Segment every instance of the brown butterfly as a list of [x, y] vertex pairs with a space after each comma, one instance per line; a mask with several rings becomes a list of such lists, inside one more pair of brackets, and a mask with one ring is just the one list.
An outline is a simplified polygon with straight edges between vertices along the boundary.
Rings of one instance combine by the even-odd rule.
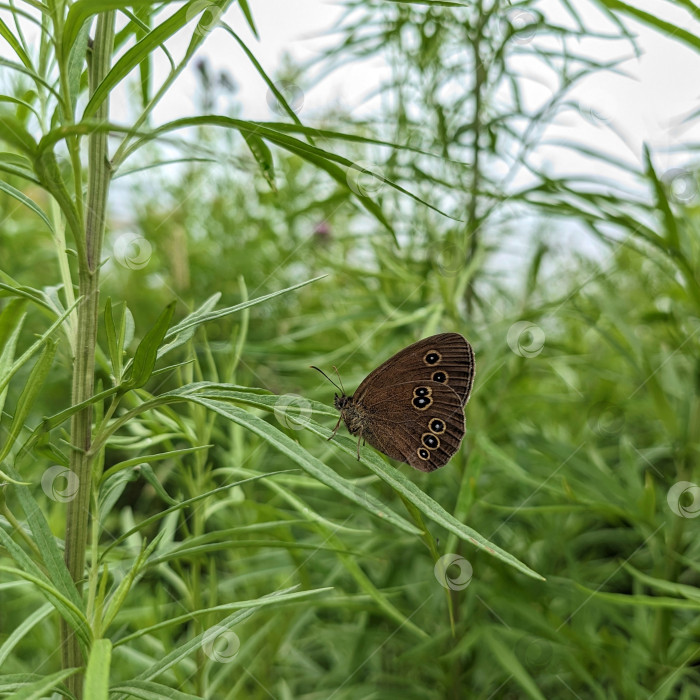
[[[462, 335], [455, 333], [442, 333], [421, 340], [407, 347], [387, 360], [366, 377], [352, 396], [347, 396], [341, 386], [342, 395], [335, 394], [335, 405], [341, 414], [330, 439], [336, 434], [342, 418], [351, 434], [358, 436], [358, 460], [360, 441], [366, 442], [393, 459], [404, 462], [421, 471], [430, 472], [446, 464], [459, 448], [465, 432], [464, 408], [472, 388], [475, 371], [474, 353], [470, 345]], [[319, 368], [313, 367], [326, 376]]]

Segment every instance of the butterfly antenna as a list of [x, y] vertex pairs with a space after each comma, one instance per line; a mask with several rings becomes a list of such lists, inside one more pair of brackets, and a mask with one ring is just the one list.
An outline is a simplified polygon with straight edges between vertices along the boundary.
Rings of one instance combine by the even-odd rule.
[[331, 383], [344, 394], [345, 393], [343, 388], [342, 387], [342, 383], [341, 381], [341, 386], [339, 386], [324, 372], [319, 368], [315, 366], [311, 366], [309, 367], [316, 370], [320, 373]]
[[332, 366], [335, 371], [340, 383], [340, 387], [343, 394], [345, 394], [346, 393], [344, 389], [340, 375], [336, 366]]

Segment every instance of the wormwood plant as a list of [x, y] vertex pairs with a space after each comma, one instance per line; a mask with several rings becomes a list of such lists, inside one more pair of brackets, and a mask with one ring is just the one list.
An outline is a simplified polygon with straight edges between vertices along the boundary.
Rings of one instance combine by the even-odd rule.
[[[2, 59], [8, 73], [23, 86], [5, 97], [0, 119], [0, 135], [9, 150], [0, 158], [0, 168], [13, 183], [2, 182], [3, 192], [30, 210], [52, 238], [61, 284], [39, 288], [25, 286], [3, 259], [1, 290], [6, 301], [0, 316], [0, 397], [11, 420], [0, 450], [3, 478], [1, 543], [6, 555], [3, 574], [28, 598], [26, 617], [14, 620], [0, 651], [3, 661], [17, 645], [60, 618], [61, 663], [47, 657], [33, 673], [23, 670], [0, 679], [0, 691], [22, 697], [38, 697], [52, 691], [74, 698], [173, 697], [172, 685], [189, 688], [200, 697], [211, 697], [227, 673], [210, 682], [205, 658], [221, 660], [217, 640], [236, 646], [229, 629], [266, 606], [314, 599], [329, 587], [296, 591], [286, 578], [255, 599], [217, 605], [217, 592], [203, 593], [203, 553], [225, 547], [233, 532], [206, 529], [200, 503], [240, 485], [288, 473], [290, 464], [401, 532], [420, 536], [423, 515], [528, 576], [541, 578], [529, 567], [452, 516], [403, 475], [373, 455], [365, 460], [368, 467], [406, 501], [412, 523], [343, 477], [259, 415], [279, 407], [279, 397], [231, 382], [246, 334], [240, 333], [224, 381], [207, 381], [192, 344], [204, 325], [304, 287], [315, 279], [219, 309], [216, 294], [175, 323], [176, 301], [168, 305], [142, 336], [133, 353], [128, 348], [134, 329], [127, 308], [99, 295], [110, 182], [145, 144], [192, 127], [217, 126], [240, 133], [268, 183], [274, 188], [274, 165], [269, 143], [297, 155], [358, 196], [356, 202], [381, 225], [392, 231], [379, 203], [348, 185], [346, 170], [355, 166], [346, 157], [313, 145], [315, 131], [305, 128], [232, 27], [220, 21], [229, 2], [146, 3], [83, 0], [13, 5], [0, 22], [0, 32], [17, 60]], [[249, 122], [211, 114], [150, 126], [154, 110], [214, 26], [222, 29], [243, 49], [293, 124], [299, 139], [280, 125]], [[214, 487], [206, 470], [215, 416], [219, 416], [282, 453], [288, 468], [245, 475]], [[144, 580], [165, 568], [171, 581], [188, 600], [185, 613], [139, 623], [124, 617], [124, 605]], [[112, 511], [131, 480], [143, 478], [167, 505], [141, 522], [123, 523], [122, 532], [106, 543]], [[43, 393], [59, 357], [70, 369], [72, 388], [62, 410], [40, 420]], [[110, 121], [110, 96], [133, 73], [139, 74], [138, 114], [127, 126]], [[190, 467], [191, 495], [183, 501], [168, 494], [150, 464], [165, 461]], [[387, 617], [419, 635], [425, 635], [385, 596], [378, 592], [344, 553], [345, 564]], [[155, 52], [165, 53], [171, 69], [152, 93], [150, 61]], [[25, 322], [37, 310], [50, 321], [26, 350]], [[182, 57], [171, 56], [165, 42], [179, 32], [190, 38]], [[186, 640], [161, 636], [164, 629], [192, 624]], [[343, 549], [332, 531], [320, 520], [317, 527], [331, 547]], [[174, 382], [177, 386], [153, 394], [146, 386], [156, 382]], [[256, 31], [247, 2], [238, 2], [251, 29]], [[192, 538], [178, 543], [174, 536], [178, 523]], [[310, 419], [305, 426], [322, 438], [327, 431]], [[62, 505], [57, 511], [40, 498], [39, 485], [50, 500]], [[144, 445], [164, 444], [165, 450], [143, 454]], [[191, 407], [189, 421], [175, 408], [184, 403]], [[354, 454], [353, 441], [340, 439], [341, 449]], [[58, 512], [65, 518], [65, 538], [56, 520]], [[116, 649], [128, 663], [111, 663]], [[195, 505], [191, 521], [177, 519]], [[326, 407], [312, 403], [312, 410], [326, 416]], [[48, 604], [37, 608], [35, 593], [43, 596]], [[174, 357], [170, 366], [162, 366], [164, 356]], [[32, 197], [19, 188], [32, 186]], [[398, 184], [385, 183], [408, 195]], [[176, 697], [195, 697], [179, 690]], [[67, 479], [62, 490], [55, 479]]]

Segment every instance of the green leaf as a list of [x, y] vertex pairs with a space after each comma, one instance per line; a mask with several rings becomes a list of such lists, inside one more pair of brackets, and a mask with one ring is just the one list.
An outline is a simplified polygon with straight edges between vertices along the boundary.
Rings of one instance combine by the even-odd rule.
[[7, 42], [26, 68], [33, 71], [33, 67], [30, 58], [24, 50], [21, 44], [17, 39], [14, 32], [8, 27], [4, 20], [0, 19], [0, 34]]
[[[139, 467], [139, 470], [141, 474], [151, 485], [162, 500], [170, 505], [176, 505], [178, 502], [169, 495], [160, 482], [151, 466], [143, 460]], [[163, 455], [157, 455], [157, 457], [163, 457]]]
[[[90, 26], [86, 22], [80, 29], [74, 41], [70, 47], [70, 51], [68, 61], [68, 83], [70, 94], [70, 99], [73, 111], [75, 110], [81, 87], [81, 78], [86, 65], [88, 46], [89, 34]], [[73, 4], [71, 11], [75, 6]]]
[[[236, 486], [255, 481], [268, 478], [278, 474], [287, 473], [292, 470], [284, 470], [265, 474], [261, 474], [228, 484], [197, 495], [165, 510], [159, 512], [147, 518], [126, 532], [123, 533], [106, 545], [101, 554], [101, 559], [105, 557], [108, 552], [135, 533], [174, 512], [181, 510], [202, 500], [210, 497], [218, 493], [227, 492]], [[125, 478], [130, 472], [122, 472], [111, 477], [107, 487], [111, 488], [114, 482], [116, 485], [118, 479]], [[106, 494], [103, 500], [106, 502], [110, 496]], [[107, 491], [103, 485], [103, 494]]]
[[[210, 449], [213, 445], [203, 445], [194, 447], [168, 451], [167, 452], [150, 455], [141, 455], [115, 464], [107, 470], [100, 476], [103, 483], [109, 478], [122, 470], [141, 465], [149, 464], [153, 462], [171, 459], [178, 459], [184, 455], [194, 453], [203, 450]], [[175, 503], [166, 493], [161, 496], [168, 502]]]
[[251, 31], [255, 38], [259, 40], [259, 35], [256, 27], [254, 21], [249, 5], [248, 0], [239, 0], [238, 4], [242, 11], [245, 17], [249, 27]]
[[[7, 374], [12, 366], [17, 342], [26, 314], [22, 312], [27, 302], [25, 298], [13, 299], [8, 303], [0, 314], [0, 379]], [[0, 385], [0, 415], [1, 417], [7, 392], [7, 382], [4, 386]]]
[[[305, 286], [324, 278], [325, 274], [312, 279], [304, 281], [284, 289], [244, 302], [240, 304], [215, 311], [210, 311], [215, 301], [213, 296], [197, 310], [186, 317], [167, 332], [165, 339], [175, 338], [171, 342], [164, 346], [159, 353], [159, 357], [185, 342], [189, 339], [196, 328], [204, 323], [222, 318], [247, 308], [269, 300], [281, 295]], [[184, 332], [192, 330], [189, 336]]]
[[[240, 600], [230, 603], [223, 604], [210, 608], [195, 610], [177, 617], [165, 620], [121, 638], [115, 646], [130, 643], [134, 640], [145, 636], [149, 636], [158, 631], [179, 624], [187, 624], [193, 619], [201, 618], [205, 619], [213, 614], [235, 610], [243, 610], [254, 611], [260, 608], [276, 605], [281, 603], [298, 601], [333, 590], [331, 587], [326, 587], [309, 590], [296, 591], [297, 585], [272, 594], [251, 600]], [[223, 623], [214, 626], [220, 629], [223, 627]]]
[[34, 156], [34, 168], [41, 184], [56, 200], [67, 221], [68, 225], [74, 236], [74, 240], [78, 242], [82, 240], [81, 236], [83, 232], [80, 219], [73, 200], [65, 184], [53, 150], [47, 147], [40, 148], [36, 146], [32, 152]]
[[31, 357], [45, 343], [51, 335], [63, 322], [70, 314], [80, 301], [79, 298], [72, 306], [63, 313], [39, 339], [8, 368], [4, 369], [0, 365], [0, 392], [3, 392], [12, 377]]
[[134, 679], [119, 683], [111, 688], [111, 693], [124, 693], [129, 698], [140, 698], [143, 700], [160, 700], [164, 699], [175, 700], [201, 700], [201, 696], [187, 693], [174, 689], [170, 685], [166, 685], [153, 681], [147, 681]]
[[123, 577], [113, 595], [111, 595], [107, 608], [104, 612], [101, 624], [103, 629], [107, 630], [117, 615], [133, 586], [136, 578], [145, 566], [147, 561], [162, 540], [166, 532], [161, 530], [148, 546], [143, 546], [139, 554], [131, 566], [127, 575]]
[[18, 150], [33, 159], [37, 151], [37, 144], [29, 132], [26, 130], [21, 122], [13, 116], [6, 113], [0, 113], [0, 140], [4, 140], [13, 146]]
[[83, 689], [83, 694], [84, 698], [92, 700], [108, 700], [109, 694], [109, 682], [111, 663], [112, 642], [108, 639], [96, 639], [92, 644], [88, 660]]
[[22, 579], [31, 583], [48, 599], [52, 606], [76, 632], [82, 646], [87, 647], [89, 640], [89, 629], [87, 620], [81, 611], [69, 600], [59, 593], [43, 573], [16, 544], [2, 528], [0, 528], [0, 541], [16, 562], [20, 563], [21, 569], [0, 565], [0, 570], [14, 577]]
[[254, 134], [243, 134], [244, 138], [249, 149], [260, 167], [260, 171], [272, 190], [276, 192], [275, 178], [274, 173], [274, 163], [271, 151], [262, 139]]
[[644, 145], [644, 156], [646, 168], [646, 173], [652, 183], [656, 196], [656, 204], [663, 217], [665, 234], [665, 241], [669, 249], [675, 252], [679, 250], [680, 243], [677, 223], [669, 202], [667, 196], [664, 186], [657, 176], [653, 165], [648, 147]]
[[[104, 79], [95, 90], [85, 108], [82, 120], [90, 119], [95, 116], [99, 107], [112, 91], [114, 87], [119, 83], [134, 69], [147, 59], [154, 50], [159, 48], [172, 36], [181, 29], [196, 16], [197, 11], [219, 7], [227, 3], [213, 1], [202, 4], [201, 0], [191, 0], [161, 23], [153, 28], [149, 33], [130, 48], [118, 59]], [[82, 0], [73, 6], [72, 11], [77, 5], [86, 6], [92, 6], [109, 4], [108, 0], [97, 2], [90, 0]], [[134, 5], [139, 3], [128, 3]], [[84, 12], [89, 9], [85, 7]]]
[[[27, 523], [32, 533], [34, 542], [40, 554], [49, 576], [51, 582], [61, 594], [78, 608], [82, 607], [82, 599], [72, 579], [64, 561], [63, 553], [59, 548], [42, 511], [27, 486], [15, 485], [14, 490], [18, 500], [25, 514]], [[19, 477], [16, 473], [10, 473], [13, 478]]]
[[146, 334], [139, 345], [134, 355], [131, 376], [122, 389], [132, 389], [142, 387], [152, 375], [158, 355], [158, 351], [170, 326], [176, 303], [172, 301], [163, 311], [153, 326]]
[[114, 321], [111, 302], [111, 298], [108, 297], [105, 304], [104, 320], [107, 339], [108, 350], [112, 367], [112, 371], [116, 384], [119, 384], [121, 380], [121, 358], [119, 350], [119, 345], [117, 339], [117, 331]]
[[56, 350], [56, 343], [47, 338], [45, 347], [41, 355], [35, 364], [19, 397], [10, 428], [6, 436], [4, 446], [0, 451], [0, 462], [7, 457], [22, 429], [28, 415], [41, 391], [42, 387], [52, 365]]
[[0, 181], [0, 190], [4, 192], [18, 201], [30, 209], [39, 216], [46, 225], [49, 230], [53, 233], [54, 229], [53, 225], [44, 212], [36, 203], [20, 191], [3, 181]]
[[511, 644], [506, 644], [497, 636], [498, 632], [494, 632], [491, 628], [486, 628], [483, 632], [484, 639], [491, 652], [491, 657], [497, 661], [504, 669], [508, 676], [514, 678], [516, 683], [519, 685], [526, 695], [534, 700], [545, 700], [545, 697], [538, 688], [534, 678], [527, 672], [513, 651]]
[[[63, 28], [63, 54], [67, 56], [78, 39], [79, 34], [85, 25], [89, 31], [90, 25], [86, 23], [89, 18], [104, 11], [113, 10], [123, 10], [128, 7], [150, 7], [154, 4], [153, 0], [130, 0], [126, 2], [122, 0], [79, 0], [71, 5]], [[176, 0], [162, 0], [159, 4], [163, 5]]]
[[15, 646], [26, 637], [33, 628], [54, 612], [54, 607], [50, 603], [46, 603], [35, 610], [26, 618], [22, 620], [18, 624], [4, 641], [0, 647], [0, 668], [5, 663]]
[[[136, 680], [151, 680], [179, 663], [189, 655], [201, 649], [203, 644], [212, 636], [209, 628], [183, 644], [175, 648], [163, 657], [157, 660], [138, 676]], [[219, 629], [226, 630], [252, 616], [258, 607], [233, 613], [222, 620], [215, 626]], [[267, 596], [263, 596], [260, 600], [262, 604], [276, 602], [274, 598], [287, 592], [286, 590]]]
[[71, 668], [62, 670], [25, 684], [22, 688], [8, 697], [7, 700], [42, 700], [47, 697], [48, 691], [58, 688], [63, 681], [77, 672], [79, 668]]

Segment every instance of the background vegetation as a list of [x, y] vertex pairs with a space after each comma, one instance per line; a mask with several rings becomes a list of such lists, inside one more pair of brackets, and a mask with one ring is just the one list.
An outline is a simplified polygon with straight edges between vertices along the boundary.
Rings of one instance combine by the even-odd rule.
[[[595, 108], [573, 99], [575, 85], [597, 71], [618, 69], [572, 50], [589, 37], [636, 49], [630, 17], [697, 49], [700, 38], [617, 1], [597, 3], [602, 25], [589, 28], [568, 2], [555, 5], [567, 21], [555, 22], [534, 4], [436, 2], [350, 3], [323, 68], [381, 55], [393, 68], [375, 121], [332, 112], [307, 122], [303, 108], [308, 66], [271, 78], [223, 15], [230, 2], [46, 1], [3, 4], [0, 29], [5, 51], [1, 101], [0, 421], [0, 693], [4, 697], [167, 698], [694, 698], [700, 683], [700, 570], [698, 437], [700, 433], [700, 287], [696, 176], [689, 168], [657, 173], [654, 154], [643, 150], [632, 167], [615, 161], [574, 129], [565, 146], [618, 170], [618, 178], [554, 177], [538, 164], [547, 127], [565, 112], [602, 130], [612, 128]], [[477, 376], [462, 449], [443, 470], [427, 475], [394, 465], [367, 447], [357, 462], [354, 442], [341, 430], [334, 442], [325, 441], [336, 419], [331, 388], [307, 367], [337, 365], [350, 392], [381, 360], [418, 338], [447, 329], [462, 332], [476, 348]], [[270, 123], [246, 121], [231, 79], [196, 56], [212, 31], [223, 32], [255, 63], [272, 108]], [[189, 67], [199, 75], [200, 115], [156, 124], [154, 107]], [[532, 106], [525, 70], [535, 66], [550, 79], [546, 98]], [[126, 85], [132, 106], [128, 123], [110, 119], [108, 104]], [[251, 31], [260, 5], [238, 0]], [[153, 70], [164, 55], [170, 72]]]

